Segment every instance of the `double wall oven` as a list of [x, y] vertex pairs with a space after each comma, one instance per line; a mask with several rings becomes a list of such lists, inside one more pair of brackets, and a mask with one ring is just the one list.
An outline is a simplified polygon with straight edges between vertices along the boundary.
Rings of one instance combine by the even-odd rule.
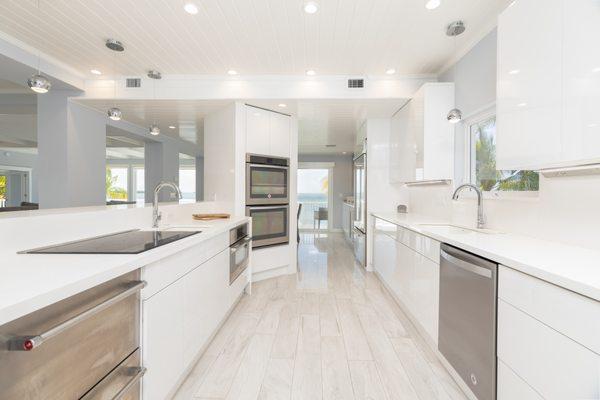
[[251, 154], [247, 154], [246, 161], [246, 215], [252, 217], [252, 248], [289, 243], [289, 237], [289, 159]]

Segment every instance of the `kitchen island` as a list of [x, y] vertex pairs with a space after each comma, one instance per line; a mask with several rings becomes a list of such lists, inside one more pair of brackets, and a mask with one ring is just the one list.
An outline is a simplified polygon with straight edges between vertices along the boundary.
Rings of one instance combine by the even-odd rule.
[[[195, 233], [181, 239], [138, 254], [21, 254], [23, 250], [80, 240], [135, 229], [151, 231], [151, 207], [122, 206], [114, 207], [91, 207], [74, 210], [55, 210], [24, 214], [18, 213], [0, 219], [1, 234], [4, 245], [0, 253], [3, 261], [0, 267], [0, 327], [42, 313], [54, 305], [91, 291], [120, 277], [136, 274], [143, 285], [136, 285], [141, 306], [141, 322], [135, 335], [140, 337], [141, 370], [145, 373], [142, 380], [141, 391], [143, 399], [164, 399], [172, 395], [177, 389], [244, 291], [249, 285], [250, 267], [240, 274], [232, 276], [232, 252], [230, 231], [251, 223], [249, 218], [244, 216], [215, 221], [196, 221], [191, 218], [192, 213], [214, 212], [227, 205], [211, 203], [161, 205], [164, 223], [159, 229], [163, 231], [179, 231]], [[244, 260], [250, 260], [249, 241], [243, 241], [238, 251], [245, 251]], [[48, 348], [52, 347], [52, 339], [48, 339]], [[41, 332], [22, 332], [29, 335]], [[6, 361], [0, 356], [0, 363]], [[247, 228], [242, 233], [251, 231]]]

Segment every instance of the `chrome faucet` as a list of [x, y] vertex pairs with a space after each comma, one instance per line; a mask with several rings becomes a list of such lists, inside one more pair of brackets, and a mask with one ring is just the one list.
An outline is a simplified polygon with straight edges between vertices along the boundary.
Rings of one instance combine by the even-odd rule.
[[175, 183], [171, 182], [160, 182], [154, 190], [153, 211], [152, 228], [158, 228], [158, 224], [161, 219], [161, 214], [158, 209], [158, 197], [160, 190], [165, 187], [169, 187], [173, 189], [177, 194], [179, 199], [181, 199], [182, 195], [179, 187]]
[[483, 229], [485, 224], [485, 217], [483, 211], [483, 195], [480, 189], [476, 186], [472, 184], [463, 184], [455, 189], [453, 196], [453, 200], [458, 200], [460, 192], [465, 189], [468, 188], [475, 190], [477, 197], [478, 210], [477, 217], [477, 229]]

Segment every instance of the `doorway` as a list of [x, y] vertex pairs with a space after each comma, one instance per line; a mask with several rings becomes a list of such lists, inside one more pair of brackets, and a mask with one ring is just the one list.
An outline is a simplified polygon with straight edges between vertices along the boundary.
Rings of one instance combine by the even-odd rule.
[[298, 222], [299, 230], [326, 231], [331, 228], [331, 215], [332, 193], [330, 189], [332, 184], [332, 166], [327, 165], [327, 163], [301, 163], [298, 170], [298, 202], [301, 206], [301, 210]]
[[0, 166], [0, 207], [20, 207], [24, 203], [30, 203], [31, 183], [31, 169], [18, 167], [6, 166]]

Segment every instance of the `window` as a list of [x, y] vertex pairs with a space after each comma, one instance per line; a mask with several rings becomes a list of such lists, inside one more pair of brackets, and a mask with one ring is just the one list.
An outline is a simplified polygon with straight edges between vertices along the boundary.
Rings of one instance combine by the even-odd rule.
[[539, 174], [533, 171], [515, 170], [496, 170], [496, 116], [487, 114], [489, 115], [473, 120], [475, 122], [467, 124], [468, 134], [468, 138], [467, 142], [469, 149], [468, 156], [469, 174], [470, 182], [476, 185], [483, 191], [539, 191]]
[[112, 200], [123, 201], [128, 201], [128, 167], [106, 167], [106, 197], [108, 201]]
[[6, 176], [4, 175], [0, 175], [0, 207], [4, 207], [6, 202], [6, 185], [7, 187], [6, 180]]
[[144, 167], [133, 167], [133, 173], [135, 185], [134, 184], [135, 194], [135, 201], [143, 204], [145, 201], [145, 178]]
[[180, 167], [179, 172], [179, 185], [182, 195], [183, 200], [186, 200], [192, 202], [196, 202], [196, 172], [195, 167]]

